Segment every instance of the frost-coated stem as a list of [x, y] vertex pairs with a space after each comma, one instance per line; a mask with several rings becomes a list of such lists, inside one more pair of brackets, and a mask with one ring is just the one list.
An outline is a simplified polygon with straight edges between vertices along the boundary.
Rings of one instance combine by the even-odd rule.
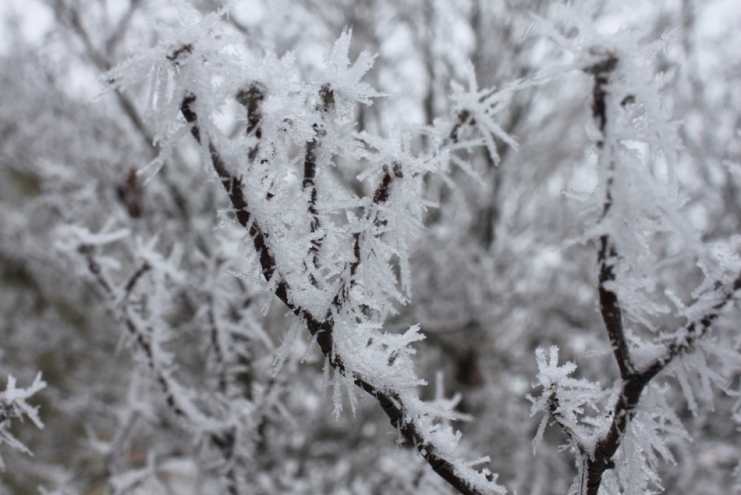
[[225, 350], [222, 346], [220, 335], [222, 331], [217, 321], [215, 303], [213, 299], [210, 302], [207, 315], [210, 326], [211, 346], [213, 350], [214, 370], [217, 377], [218, 389], [220, 393], [227, 393], [228, 387], [231, 380], [227, 372], [227, 364], [225, 358]]
[[[597, 495], [604, 471], [615, 467], [612, 458], [620, 444], [628, 424], [633, 415], [641, 393], [647, 383], [635, 376], [626, 339], [620, 303], [615, 287], [608, 287], [616, 278], [614, 266], [618, 256], [616, 249], [608, 234], [599, 237], [598, 261], [599, 271], [599, 289], [600, 310], [623, 381], [623, 389], [615, 407], [613, 420], [607, 435], [597, 443], [594, 453], [588, 460], [586, 470], [587, 478], [586, 495]], [[603, 206], [602, 220], [608, 215], [613, 203], [612, 188], [616, 171], [614, 157], [606, 156], [605, 146], [609, 129], [608, 100], [608, 88], [611, 76], [620, 61], [610, 53], [606, 58], [587, 69], [594, 77], [592, 116], [601, 134], [596, 146], [601, 154], [600, 159], [608, 159], [605, 198]]]
[[112, 283], [108, 279], [96, 259], [91, 246], [81, 246], [79, 250], [85, 256], [89, 270], [112, 303], [112, 310], [117, 320], [124, 327], [143, 355], [148, 366], [163, 393], [167, 407], [175, 417], [189, 425], [195, 425], [199, 430], [208, 432], [207, 437], [210, 444], [218, 450], [224, 462], [224, 475], [227, 480], [227, 494], [232, 495], [240, 495], [234, 460], [236, 437], [233, 427], [219, 428], [214, 432], [214, 421], [200, 412], [194, 403], [182, 392], [186, 388], [176, 380], [168, 366], [162, 364], [157, 357], [165, 353], [153, 337], [153, 332], [149, 325], [132, 311], [129, 304], [129, 299], [139, 282], [146, 273], [152, 270], [152, 266], [145, 262], [130, 278], [124, 285], [123, 300], [118, 302]]
[[[318, 149], [321, 145], [321, 139], [327, 134], [323, 124], [315, 123], [313, 127], [315, 134], [314, 138], [306, 143], [304, 163], [304, 175], [302, 183], [302, 189], [308, 192], [308, 211], [311, 217], [310, 229], [313, 236], [311, 241], [310, 252], [313, 271], [317, 268], [319, 253], [322, 246], [323, 238], [318, 233], [321, 226], [317, 207], [318, 195], [316, 184], [317, 160]], [[318, 109], [322, 118], [334, 108], [334, 92], [328, 83], [322, 86], [319, 92], [321, 102]], [[316, 285], [317, 281], [312, 273], [310, 276], [312, 284]]]
[[735, 295], [741, 288], [741, 274], [739, 274], [730, 287], [726, 289], [718, 302], [705, 314], [700, 318], [687, 324], [682, 332], [671, 342], [667, 344], [663, 355], [641, 373], [650, 379], [662, 370], [676, 357], [686, 352], [701, 338], [706, 334], [710, 327], [717, 319], [720, 315], [721, 310], [732, 301]]
[[622, 313], [618, 296], [614, 289], [609, 288], [608, 284], [615, 281], [614, 264], [617, 257], [617, 251], [607, 235], [602, 235], [599, 240], [598, 262], [599, 266], [599, 288], [600, 310], [620, 372], [621, 378], [626, 379], [632, 373], [633, 369], [623, 327]]
[[[228, 169], [221, 155], [209, 137], [202, 134], [195, 109], [196, 95], [187, 94], [181, 104], [181, 112], [191, 127], [191, 133], [198, 143], [207, 147], [214, 167], [229, 198], [239, 223], [248, 231], [258, 256], [262, 275], [274, 288], [274, 293], [293, 313], [307, 324], [308, 329], [333, 368], [344, 376], [351, 375], [354, 383], [377, 400], [392, 424], [409, 443], [413, 445], [437, 474], [463, 495], [485, 495], [485, 493], [473, 487], [457, 472], [455, 467], [449, 460], [442, 457], [438, 448], [427, 440], [412, 419], [405, 414], [405, 406], [399, 392], [392, 390], [380, 390], [347, 369], [342, 356], [334, 350], [333, 335], [335, 324], [333, 312], [340, 309], [353, 282], [353, 277], [360, 262], [360, 245], [362, 241], [360, 232], [353, 236], [355, 258], [349, 265], [348, 273], [333, 301], [333, 307], [322, 317], [315, 316], [312, 312], [296, 303], [291, 298], [291, 287], [276, 265], [276, 260], [259, 220], [252, 215], [241, 178], [233, 176]], [[400, 165], [394, 165], [391, 170], [386, 170], [373, 197], [373, 203], [379, 207], [388, 200], [394, 179], [403, 177]], [[385, 221], [376, 216], [375, 223], [382, 225]]]
[[[598, 262], [599, 268], [599, 289], [600, 309], [622, 378], [625, 379], [632, 373], [633, 369], [623, 327], [621, 306], [615, 289], [608, 287], [610, 283], [615, 281], [614, 265], [617, 259], [618, 253], [608, 234], [603, 234], [599, 240]], [[606, 59], [592, 66], [589, 70], [594, 76], [595, 80], [593, 90], [592, 115], [601, 135], [597, 143], [598, 150], [604, 155], [608, 128], [608, 94], [607, 87], [610, 81], [610, 76], [618, 64], [618, 59], [613, 55], [609, 55]], [[613, 203], [612, 190], [614, 181], [615, 167], [614, 159], [608, 156], [607, 173], [602, 219], [608, 215]]]
[[[707, 331], [720, 314], [721, 309], [731, 301], [736, 291], [741, 290], [741, 274], [736, 278], [731, 287], [726, 289], [720, 299], [707, 313], [697, 320], [689, 322], [673, 341], [666, 345], [663, 354], [643, 370], [636, 370], [632, 362], [623, 324], [620, 302], [614, 287], [609, 287], [616, 279], [614, 268], [618, 253], [608, 233], [599, 237], [598, 257], [600, 309], [620, 372], [622, 382], [621, 391], [613, 411], [613, 417], [607, 434], [597, 442], [594, 451], [586, 463], [586, 486], [582, 485], [582, 492], [586, 495], [598, 495], [604, 471], [614, 468], [613, 458], [636, 411], [642, 392], [654, 377], [659, 373], [676, 357], [688, 351]], [[603, 206], [602, 220], [608, 215], [613, 204], [613, 190], [615, 163], [606, 147], [610, 121], [608, 113], [608, 86], [610, 77], [620, 60], [610, 53], [606, 58], [587, 69], [595, 78], [593, 93], [592, 115], [602, 137], [596, 143], [602, 159], [608, 159], [605, 198]]]
[[718, 318], [722, 309], [732, 300], [736, 292], [741, 290], [741, 275], [739, 275], [725, 291], [719, 302], [714, 305], [711, 310], [697, 320], [689, 322], [674, 340], [665, 346], [664, 354], [643, 370], [634, 372], [623, 380], [621, 392], [614, 409], [613, 420], [606, 436], [597, 443], [595, 450], [587, 465], [587, 495], [597, 495], [604, 471], [614, 466], [612, 459], [620, 444], [629, 424], [633, 417], [642, 392], [652, 379], [665, 368], [673, 359], [689, 350], [697, 341], [705, 335], [710, 327]]

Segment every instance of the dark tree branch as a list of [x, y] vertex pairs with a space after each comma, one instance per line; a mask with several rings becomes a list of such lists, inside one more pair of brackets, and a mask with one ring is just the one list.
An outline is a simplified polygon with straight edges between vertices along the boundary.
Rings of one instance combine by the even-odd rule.
[[[323, 124], [315, 123], [313, 127], [315, 134], [314, 138], [306, 143], [304, 166], [304, 177], [302, 183], [302, 188], [309, 193], [308, 211], [312, 219], [310, 225], [311, 233], [315, 235], [311, 242], [310, 252], [314, 268], [317, 268], [319, 252], [322, 246], [324, 237], [316, 235], [321, 227], [317, 206], [318, 194], [316, 185], [317, 161], [317, 152], [321, 144], [321, 139], [327, 134]], [[335, 98], [334, 91], [328, 82], [319, 89], [320, 100], [318, 107], [322, 119], [335, 108]], [[316, 285], [316, 281], [312, 275], [312, 282]]]
[[[312, 235], [316, 236], [321, 226], [318, 213], [317, 204], [318, 195], [316, 185], [317, 149], [320, 145], [320, 138], [323, 132], [315, 123], [314, 128], [316, 135], [312, 140], [306, 143], [306, 147], [304, 163], [304, 177], [302, 183], [302, 187], [304, 191], [308, 191], [309, 196], [308, 205], [308, 211], [311, 218], [310, 227]], [[313, 237], [311, 241], [311, 245], [309, 249], [313, 269], [317, 269], [319, 252], [323, 241], [322, 237]], [[316, 285], [316, 281], [313, 275], [311, 275], [312, 282]]]
[[215, 302], [212, 297], [209, 305], [208, 314], [208, 320], [210, 327], [210, 341], [213, 352], [214, 370], [217, 377], [218, 390], [223, 394], [227, 393], [228, 386], [230, 381], [227, 371], [225, 356], [225, 351], [222, 346], [219, 336], [221, 330], [217, 322], [216, 313]]
[[[240, 225], [248, 231], [258, 256], [262, 274], [266, 281], [273, 285], [275, 294], [294, 314], [305, 322], [311, 335], [315, 337], [322, 352], [328, 359], [332, 367], [345, 376], [352, 374], [346, 367], [341, 356], [333, 352], [333, 335], [335, 324], [332, 308], [321, 318], [292, 301], [290, 285], [277, 268], [272, 250], [266, 241], [267, 237], [258, 220], [252, 218], [241, 179], [231, 174], [214, 144], [208, 137], [202, 134], [194, 105], [196, 101], [195, 95], [189, 94], [184, 97], [181, 106], [182, 114], [191, 126], [191, 134], [200, 144], [208, 147], [212, 163], [231, 202]], [[405, 416], [403, 400], [395, 391], [382, 391], [355, 375], [351, 375], [355, 385], [376, 398], [392, 424], [406, 440], [416, 447], [418, 451], [436, 473], [463, 495], [484, 495], [479, 491], [473, 488], [461, 477], [457, 474], [454, 466], [447, 460], [440, 456], [435, 446], [427, 442], [412, 419]], [[386, 171], [379, 187], [375, 192], [373, 200], [376, 205], [380, 205], [388, 199], [393, 178], [402, 176], [400, 165], [395, 165], [392, 171]], [[350, 274], [354, 273], [360, 261], [360, 235], [354, 237], [354, 251], [356, 258], [350, 265]], [[335, 296], [333, 309], [339, 310], [340, 300]], [[345, 292], [341, 289], [337, 294]]]
[[736, 292], [741, 290], [741, 273], [710, 310], [698, 320], [688, 323], [680, 334], [673, 341], [666, 345], [663, 355], [643, 370], [634, 372], [623, 378], [621, 393], [614, 409], [612, 423], [608, 432], [604, 438], [598, 442], [592, 457], [588, 460], [588, 472], [587, 495], [597, 495], [604, 471], [614, 467], [612, 459], [621, 443], [626, 430], [635, 413], [642, 392], [652, 379], [668, 366], [673, 359], [689, 351], [696, 342], [706, 334], [710, 327], [718, 318], [722, 309], [731, 302]]
[[[599, 270], [599, 289], [600, 309], [620, 372], [621, 378], [625, 379], [632, 373], [633, 368], [623, 326], [622, 313], [620, 304], [616, 290], [608, 286], [615, 281], [614, 266], [617, 260], [618, 254], [609, 236], [605, 234], [600, 237], [599, 242], [598, 260]], [[607, 101], [610, 76], [617, 66], [618, 60], [614, 55], [610, 54], [605, 59], [589, 68], [588, 72], [593, 73], [595, 80], [593, 90], [592, 116], [600, 131], [601, 136], [597, 143], [598, 149], [604, 153], [605, 139], [607, 134], [608, 116], [608, 105]], [[612, 187], [614, 182], [615, 162], [610, 158], [602, 216], [603, 220], [608, 214], [612, 205]]]
[[[598, 443], [593, 454], [587, 462], [587, 495], [597, 495], [604, 471], [614, 467], [612, 458], [621, 442], [628, 424], [634, 414], [634, 410], [646, 383], [635, 379], [622, 320], [622, 311], [615, 287], [608, 287], [616, 279], [614, 268], [618, 254], [608, 235], [600, 236], [598, 253], [600, 310], [623, 382], [622, 392], [615, 407], [613, 421], [607, 436]], [[594, 76], [592, 115], [601, 135], [596, 144], [601, 153], [605, 153], [605, 140], [607, 136], [608, 116], [608, 88], [611, 74], [617, 66], [618, 60], [614, 55], [610, 54], [605, 58], [586, 70]], [[615, 169], [614, 159], [610, 158], [607, 173], [605, 200], [603, 205], [602, 220], [608, 215], [613, 202], [612, 191]]]
[[[317, 233], [321, 227], [317, 206], [318, 194], [316, 185], [317, 161], [317, 152], [321, 144], [321, 140], [326, 134], [323, 124], [315, 123], [313, 126], [315, 137], [306, 143], [304, 163], [304, 175], [301, 188], [309, 193], [308, 210], [311, 219], [310, 228], [313, 235], [309, 251], [311, 258], [312, 268], [317, 270], [319, 254], [324, 238]], [[334, 92], [328, 83], [320, 87], [319, 96], [321, 101], [318, 108], [322, 118], [334, 108]], [[318, 285], [314, 275], [310, 274], [312, 284]]]
[[[384, 205], [390, 196], [391, 185], [395, 179], [403, 178], [402, 168], [400, 164], [396, 163], [392, 166], [393, 172], [388, 169], [388, 167], [384, 167], [384, 172], [379, 185], [373, 195], [373, 204], [376, 208], [369, 209], [366, 213], [366, 222], [373, 221], [375, 227], [381, 227], [386, 225], [386, 220], [381, 217], [378, 208]], [[353, 234], [353, 251], [354, 259], [345, 268], [344, 273], [350, 273], [343, 278], [337, 290], [333, 299], [333, 306], [338, 309], [344, 306], [349, 299], [350, 292], [356, 284], [356, 274], [361, 262], [361, 245], [366, 237], [358, 231]], [[375, 235], [382, 235], [380, 231]]]
[[[594, 452], [587, 460], [586, 473], [586, 495], [597, 495], [605, 471], [614, 468], [613, 458], [636, 411], [642, 392], [654, 377], [664, 369], [676, 357], [688, 351], [707, 331], [711, 325], [719, 316], [722, 308], [726, 306], [741, 287], [741, 274], [736, 278], [731, 287], [703, 317], [686, 325], [683, 332], [665, 347], [664, 355], [643, 370], [636, 370], [631, 359], [622, 319], [620, 302], [614, 288], [607, 286], [616, 280], [614, 267], [618, 254], [608, 235], [600, 236], [598, 256], [600, 309], [619, 369], [622, 381], [621, 392], [612, 414], [612, 422], [606, 435], [597, 442]], [[593, 117], [601, 133], [596, 147], [605, 154], [605, 141], [608, 131], [609, 120], [607, 99], [609, 95], [608, 88], [610, 75], [618, 65], [618, 59], [610, 53], [604, 60], [587, 69], [595, 78], [592, 109]], [[603, 207], [602, 218], [607, 217], [613, 202], [612, 189], [616, 164], [611, 160], [608, 166], [605, 201]]]
[[266, 95], [266, 91], [263, 85], [257, 82], [252, 82], [247, 89], [240, 90], [236, 96], [237, 101], [247, 109], [247, 116], [248, 122], [246, 130], [247, 136], [253, 136], [257, 139], [257, 143], [248, 152], [248, 158], [250, 162], [254, 161], [259, 150], [259, 144], [262, 137], [262, 130], [260, 126], [262, 118], [262, 102]]
[[562, 430], [578, 449], [582, 454], [585, 450], [579, 439], [577, 434], [563, 421], [562, 415], [559, 409], [560, 406], [557, 394], [554, 392], [548, 397], [548, 408], [549, 414]]
[[711, 326], [719, 317], [722, 309], [732, 301], [735, 295], [741, 288], [741, 274], [739, 274], [732, 284], [719, 299], [703, 317], [686, 325], [683, 332], [667, 345], [663, 356], [659, 358], [651, 365], [642, 371], [641, 375], [652, 378], [665, 368], [674, 358], [687, 352], [695, 344], [697, 340], [705, 336]]
[[623, 326], [621, 306], [615, 287], [609, 288], [609, 284], [615, 281], [614, 264], [617, 259], [617, 251], [607, 235], [602, 235], [599, 240], [598, 264], [599, 268], [599, 292], [600, 310], [620, 372], [621, 378], [625, 379], [631, 375], [633, 368]]

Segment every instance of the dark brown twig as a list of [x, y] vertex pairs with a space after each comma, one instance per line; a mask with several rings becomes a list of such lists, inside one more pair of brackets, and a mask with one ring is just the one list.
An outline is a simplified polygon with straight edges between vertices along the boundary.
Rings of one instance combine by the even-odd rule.
[[[343, 375], [349, 375], [341, 356], [333, 351], [333, 335], [335, 324], [332, 308], [322, 318], [318, 318], [308, 310], [293, 302], [290, 285], [277, 268], [275, 258], [269, 245], [266, 241], [267, 237], [258, 220], [252, 217], [241, 179], [232, 175], [227, 168], [220, 153], [208, 136], [202, 135], [194, 105], [196, 101], [195, 95], [189, 94], [184, 97], [181, 106], [182, 114], [191, 126], [191, 134], [202, 145], [207, 147], [214, 167], [236, 213], [237, 220], [248, 232], [258, 257], [263, 278], [274, 287], [274, 293], [294, 314], [305, 322], [311, 335], [316, 338], [317, 343], [333, 368]], [[484, 495], [479, 491], [473, 488], [461, 477], [457, 474], [454, 466], [447, 460], [440, 456], [435, 446], [426, 441], [414, 422], [405, 416], [403, 402], [400, 396], [392, 391], [382, 391], [357, 376], [351, 375], [354, 383], [377, 400], [392, 424], [406, 440], [410, 442], [439, 476], [464, 495]], [[374, 203], [381, 205], [389, 198], [393, 174], [401, 177], [401, 167], [394, 167], [393, 172], [386, 171], [379, 187], [374, 196]], [[354, 274], [360, 261], [360, 237], [355, 235], [354, 248], [356, 259], [350, 265], [350, 273]], [[334, 300], [335, 305], [341, 304], [336, 296]], [[347, 292], [340, 289], [339, 293]]]
[[[604, 471], [614, 468], [613, 457], [620, 445], [630, 423], [634, 417], [642, 392], [654, 377], [664, 369], [675, 358], [691, 349], [697, 340], [703, 337], [722, 310], [732, 299], [736, 291], [741, 290], [741, 274], [736, 278], [731, 286], [701, 319], [687, 324], [679, 336], [665, 346], [664, 354], [643, 370], [637, 370], [632, 362], [623, 324], [620, 302], [614, 288], [608, 287], [616, 279], [614, 267], [619, 254], [606, 233], [600, 237], [598, 255], [600, 309], [620, 372], [622, 382], [621, 391], [613, 410], [611, 425], [606, 435], [598, 441], [592, 455], [588, 457], [586, 465], [586, 495], [598, 495]], [[595, 77], [592, 110], [593, 117], [601, 133], [596, 147], [605, 154], [605, 141], [608, 131], [609, 120], [607, 99], [609, 95], [608, 86], [611, 73], [616, 69], [619, 60], [610, 53], [606, 58], [588, 69]], [[608, 165], [608, 174], [602, 218], [606, 217], [613, 205], [612, 188], [614, 180], [615, 164], [612, 160]]]
[[[632, 373], [633, 369], [625, 337], [620, 304], [615, 288], [609, 288], [610, 283], [615, 281], [614, 266], [617, 260], [618, 254], [609, 236], [605, 234], [600, 237], [598, 254], [600, 311], [620, 370], [621, 377], [625, 379]], [[609, 83], [610, 76], [617, 66], [618, 60], [614, 55], [610, 54], [603, 60], [588, 69], [594, 76], [595, 80], [593, 90], [592, 116], [600, 131], [601, 136], [597, 143], [598, 149], [604, 153], [605, 140], [607, 133], [608, 118], [607, 87]], [[602, 214], [602, 220], [608, 215], [612, 205], [612, 187], [614, 182], [615, 164], [611, 158], [608, 166], [605, 197]]]
[[592, 457], [588, 460], [587, 495], [597, 495], [604, 471], [615, 466], [612, 459], [620, 444], [630, 422], [633, 418], [642, 392], [652, 379], [667, 367], [672, 360], [690, 350], [698, 340], [706, 334], [710, 327], [718, 318], [722, 309], [731, 302], [736, 292], [741, 290], [741, 274], [740, 274], [719, 301], [700, 319], [687, 324], [681, 333], [673, 341], [666, 345], [664, 354], [643, 370], [633, 373], [623, 380], [621, 392], [613, 412], [613, 420], [606, 436], [598, 442]]

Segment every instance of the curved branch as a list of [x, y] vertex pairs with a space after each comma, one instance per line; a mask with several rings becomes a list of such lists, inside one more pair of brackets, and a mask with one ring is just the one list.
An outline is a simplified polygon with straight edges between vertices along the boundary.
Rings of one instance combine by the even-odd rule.
[[[333, 351], [335, 322], [331, 308], [323, 318], [317, 317], [309, 310], [295, 303], [290, 297], [291, 287], [278, 268], [271, 248], [266, 241], [267, 237], [258, 220], [252, 216], [241, 178], [233, 176], [229, 171], [220, 153], [207, 135], [202, 134], [195, 109], [196, 96], [188, 93], [181, 103], [181, 112], [191, 127], [191, 135], [202, 145], [207, 147], [214, 167], [236, 213], [237, 220], [249, 233], [258, 256], [262, 274], [265, 280], [273, 285], [275, 294], [294, 314], [305, 322], [311, 335], [315, 337], [320, 349], [328, 359], [331, 366], [344, 376], [351, 375], [355, 384], [376, 399], [394, 427], [413, 445], [437, 474], [463, 495], [485, 495], [480, 491], [471, 487], [468, 482], [459, 475], [451, 462], [441, 456], [436, 446], [429, 443], [413, 421], [405, 415], [405, 407], [402, 399], [397, 392], [380, 390], [367, 381], [352, 374], [346, 367], [341, 356]], [[374, 204], [382, 204], [388, 199], [394, 177], [402, 174], [399, 166], [394, 172], [386, 171], [373, 198]], [[354, 250], [356, 258], [350, 265], [350, 273], [354, 274], [360, 261], [360, 235], [355, 235], [354, 240]], [[345, 291], [341, 288], [332, 302], [338, 310], [343, 301], [338, 296]], [[352, 278], [345, 283], [352, 284]]]
[[[620, 445], [630, 423], [634, 417], [642, 392], [654, 377], [664, 369], [676, 357], [688, 351], [699, 338], [703, 337], [711, 325], [719, 316], [721, 311], [732, 299], [736, 291], [741, 290], [741, 273], [732, 284], [704, 316], [687, 324], [679, 336], [665, 346], [664, 354], [643, 370], [636, 370], [631, 358], [623, 325], [620, 302], [614, 288], [609, 285], [616, 280], [614, 266], [618, 253], [609, 236], [605, 234], [599, 238], [599, 248], [598, 252], [600, 309], [619, 369], [622, 381], [621, 393], [613, 409], [611, 426], [605, 436], [597, 442], [594, 452], [587, 460], [586, 473], [586, 495], [597, 495], [605, 471], [614, 468], [613, 457]], [[598, 149], [603, 153], [609, 124], [607, 99], [608, 93], [606, 87], [609, 83], [610, 74], [615, 70], [619, 61], [614, 55], [608, 54], [606, 58], [586, 70], [595, 76], [592, 110], [593, 117], [601, 133], [601, 137], [597, 142]], [[603, 206], [602, 219], [608, 214], [613, 202], [612, 189], [616, 164], [612, 160], [608, 165], [605, 200]]]
[[683, 332], [665, 347], [664, 354], [643, 370], [632, 374], [624, 379], [620, 396], [614, 408], [613, 419], [609, 430], [605, 437], [598, 442], [592, 457], [588, 461], [587, 495], [597, 495], [604, 471], [614, 467], [612, 459], [620, 444], [630, 422], [633, 418], [642, 392], [652, 379], [668, 366], [673, 359], [689, 351], [696, 342], [706, 334], [710, 327], [718, 318], [722, 309], [732, 301], [735, 293], [741, 289], [741, 274], [739, 274], [730, 287], [715, 305], [704, 315], [700, 319], [690, 322], [684, 327]]

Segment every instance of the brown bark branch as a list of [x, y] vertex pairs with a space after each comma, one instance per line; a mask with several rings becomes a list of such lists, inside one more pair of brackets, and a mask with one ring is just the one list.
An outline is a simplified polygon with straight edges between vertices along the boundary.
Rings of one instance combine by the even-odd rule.
[[[318, 194], [316, 183], [318, 149], [321, 145], [321, 139], [327, 134], [323, 125], [314, 123], [313, 129], [315, 134], [313, 138], [306, 143], [304, 162], [304, 175], [302, 183], [302, 190], [308, 191], [309, 197], [307, 209], [311, 218], [310, 227], [311, 233], [316, 237], [321, 225], [317, 208]], [[334, 107], [334, 94], [329, 84], [324, 84], [318, 93], [322, 102], [318, 107], [322, 116]], [[319, 253], [323, 243], [323, 236], [312, 238], [309, 252], [311, 257], [312, 269], [317, 270]], [[313, 273], [310, 277], [313, 284], [318, 285]]]
[[[191, 134], [202, 145], [207, 145], [214, 168], [217, 173], [235, 211], [239, 224], [248, 231], [259, 257], [262, 274], [266, 281], [273, 284], [275, 294], [294, 314], [305, 322], [311, 335], [315, 337], [322, 352], [328, 359], [331, 366], [346, 377], [350, 372], [346, 367], [341, 356], [333, 352], [333, 334], [335, 323], [331, 309], [321, 319], [292, 301], [290, 285], [277, 268], [272, 250], [266, 241], [266, 235], [257, 219], [252, 218], [241, 179], [232, 175], [226, 166], [221, 155], [211, 140], [206, 136], [202, 135], [194, 105], [196, 100], [195, 95], [190, 94], [185, 96], [181, 105], [182, 114], [191, 126]], [[354, 383], [377, 400], [393, 426], [399, 430], [403, 437], [413, 445], [437, 474], [463, 495], [484, 495], [480, 491], [473, 488], [457, 474], [452, 463], [440, 456], [435, 446], [427, 442], [413, 421], [405, 417], [403, 401], [397, 393], [378, 389], [370, 383], [352, 374]], [[393, 172], [386, 171], [379, 186], [374, 195], [373, 202], [380, 205], [388, 199], [393, 176], [401, 176], [401, 166], [395, 166]], [[360, 261], [359, 236], [355, 236], [354, 247], [356, 259], [351, 265], [350, 272], [354, 273]], [[336, 296], [332, 303], [336, 305], [341, 303]]]
[[673, 359], [689, 351], [696, 342], [706, 334], [710, 327], [718, 318], [722, 309], [732, 300], [736, 292], [741, 290], [741, 273], [731, 286], [714, 306], [700, 319], [689, 323], [685, 326], [684, 331], [665, 347], [664, 354], [643, 370], [633, 373], [624, 379], [620, 396], [614, 408], [612, 424], [606, 436], [598, 442], [593, 455], [588, 462], [588, 472], [587, 495], [597, 495], [604, 471], [614, 467], [612, 459], [620, 444], [630, 422], [633, 418], [642, 392], [652, 379], [667, 367]]
[[[631, 360], [622, 319], [620, 302], [614, 289], [607, 286], [616, 280], [614, 267], [618, 254], [609, 237], [606, 233], [600, 237], [598, 256], [600, 309], [619, 369], [622, 381], [621, 392], [613, 411], [611, 425], [606, 435], [597, 442], [594, 452], [587, 460], [586, 475], [586, 495], [597, 495], [605, 471], [614, 468], [613, 457], [620, 445], [630, 423], [634, 417], [642, 392], [654, 377], [664, 369], [676, 357], [688, 351], [707, 331], [714, 321], [718, 318], [723, 307], [731, 301], [735, 292], [741, 289], [741, 273], [734, 281], [731, 287], [701, 319], [688, 323], [681, 335], [667, 345], [663, 355], [643, 370], [636, 370]], [[610, 75], [618, 65], [618, 59], [611, 54], [587, 70], [595, 76], [593, 95], [592, 114], [601, 134], [596, 146], [603, 154], [609, 124], [607, 92]], [[606, 217], [613, 203], [612, 188], [616, 164], [612, 160], [608, 165], [608, 174], [602, 218]]]
[[[607, 286], [616, 280], [614, 268], [618, 255], [617, 251], [609, 236], [605, 234], [599, 238], [598, 264], [599, 268], [598, 286], [600, 310], [623, 383], [621, 394], [615, 406], [612, 423], [606, 437], [597, 443], [595, 450], [587, 462], [587, 482], [586, 487], [587, 495], [597, 495], [604, 471], [615, 466], [612, 459], [621, 442], [628, 423], [632, 418], [641, 393], [647, 383], [637, 379], [634, 375], [622, 319], [622, 311], [616, 289]], [[592, 109], [592, 116], [601, 134], [596, 147], [605, 154], [605, 140], [607, 136], [608, 115], [607, 88], [611, 75], [618, 63], [618, 59], [610, 53], [604, 59], [587, 69], [594, 77]], [[602, 220], [607, 216], [613, 203], [612, 186], [614, 181], [615, 163], [610, 158], [602, 216]]]
[[600, 310], [620, 372], [621, 378], [626, 379], [633, 373], [633, 367], [625, 335], [619, 298], [614, 287], [610, 289], [609, 284], [615, 281], [614, 264], [618, 255], [615, 247], [611, 243], [608, 235], [602, 235], [599, 241], [600, 246], [598, 254], [599, 274], [598, 290], [599, 294]]
[[[625, 335], [619, 298], [614, 288], [609, 288], [608, 285], [615, 280], [614, 266], [617, 260], [618, 252], [606, 233], [599, 238], [598, 262], [599, 268], [599, 290], [600, 310], [620, 372], [621, 378], [626, 379], [634, 371]], [[601, 133], [601, 137], [597, 142], [598, 149], [604, 154], [605, 140], [607, 134], [608, 116], [607, 87], [609, 83], [611, 74], [618, 64], [618, 60], [614, 55], [610, 54], [603, 60], [588, 69], [594, 76], [595, 80], [593, 90], [592, 116]], [[608, 215], [612, 205], [612, 188], [614, 181], [615, 165], [614, 160], [610, 159], [606, 184], [605, 199], [603, 205], [602, 220]]]

